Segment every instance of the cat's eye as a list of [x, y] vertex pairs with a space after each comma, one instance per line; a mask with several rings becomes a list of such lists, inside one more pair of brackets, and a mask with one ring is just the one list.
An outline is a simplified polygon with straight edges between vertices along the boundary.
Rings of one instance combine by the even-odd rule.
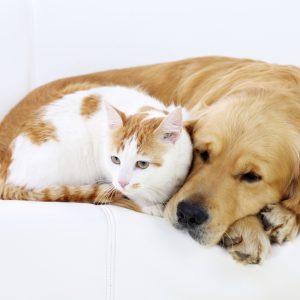
[[149, 167], [150, 163], [146, 161], [137, 161], [136, 163], [136, 167], [141, 169], [145, 169]]
[[253, 183], [261, 180], [262, 178], [263, 177], [259, 175], [254, 172], [250, 171], [252, 172], [248, 172], [241, 175], [240, 178], [241, 181], [245, 181], [249, 183]]
[[111, 156], [111, 161], [115, 164], [120, 164], [120, 159], [116, 156]]
[[207, 150], [201, 151], [199, 150], [197, 151], [202, 161], [206, 163], [207, 162], [209, 161], [209, 152]]

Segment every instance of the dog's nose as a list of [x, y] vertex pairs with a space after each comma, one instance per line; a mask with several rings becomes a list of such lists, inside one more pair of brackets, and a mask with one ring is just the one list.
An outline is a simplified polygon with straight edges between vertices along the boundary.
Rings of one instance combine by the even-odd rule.
[[178, 204], [177, 209], [177, 213], [178, 223], [186, 227], [188, 227], [194, 229], [198, 226], [205, 222], [208, 218], [208, 214], [205, 210], [195, 203], [188, 201], [183, 201]]

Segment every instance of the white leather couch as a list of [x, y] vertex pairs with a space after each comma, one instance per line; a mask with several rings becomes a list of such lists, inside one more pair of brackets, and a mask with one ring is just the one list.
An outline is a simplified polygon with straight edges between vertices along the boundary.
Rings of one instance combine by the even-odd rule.
[[[206, 248], [199, 245], [187, 235], [172, 228], [165, 220], [110, 206], [96, 206], [84, 204], [40, 203], [21, 201], [0, 201], [0, 300], [7, 300], [196, 300], [299, 299], [300, 239], [272, 249], [273, 253], [262, 266], [257, 265], [245, 266], [237, 264], [224, 250], [218, 247]], [[54, 0], [0, 0], [0, 119], [23, 96], [33, 87], [56, 78], [106, 69], [215, 53], [236, 56], [247, 56], [277, 62], [300, 64], [300, 47], [299, 43], [300, 27], [298, 15], [300, 5], [295, 1], [252, 1], [246, 4], [231, 0], [223, 2], [209, 1], [144, 1]]]

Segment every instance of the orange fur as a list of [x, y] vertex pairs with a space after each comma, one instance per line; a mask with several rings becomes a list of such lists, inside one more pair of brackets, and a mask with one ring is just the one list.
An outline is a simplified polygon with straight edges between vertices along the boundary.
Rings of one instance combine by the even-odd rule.
[[146, 113], [139, 113], [124, 119], [123, 118], [124, 126], [113, 133], [113, 143], [115, 148], [119, 151], [123, 149], [126, 141], [135, 136], [137, 140], [137, 148], [138, 152], [144, 154], [148, 155], [152, 157], [152, 164], [157, 166], [161, 166], [163, 162], [162, 159], [162, 154], [166, 146], [166, 145], [160, 142], [159, 135], [156, 131], [164, 118], [153, 118], [144, 120], [147, 115]]
[[48, 121], [41, 120], [38, 118], [32, 120], [32, 122], [26, 124], [23, 128], [23, 133], [30, 139], [33, 144], [35, 144], [39, 145], [48, 141], [52, 139], [53, 140], [57, 141], [56, 130], [54, 126]]
[[[0, 125], [0, 161], [3, 162], [11, 142], [22, 130], [23, 125], [30, 120], [31, 116], [42, 107], [55, 100], [68, 90], [85, 89], [91, 86], [116, 84], [130, 86], [138, 86], [167, 104], [173, 101], [177, 104], [181, 104], [189, 108], [197, 119], [207, 120], [213, 135], [218, 138], [213, 142], [202, 140], [201, 125], [201, 120], [195, 125], [193, 139], [196, 149], [206, 147], [215, 153], [214, 163], [212, 168], [204, 166], [196, 156], [188, 181], [169, 203], [170, 211], [174, 212], [177, 201], [192, 195], [198, 202], [197, 193], [201, 189], [214, 196], [205, 197], [205, 205], [217, 216], [219, 210], [219, 222], [224, 222], [224, 226], [228, 226], [238, 218], [250, 213], [254, 213], [268, 202], [258, 199], [248, 206], [238, 201], [237, 207], [233, 203], [232, 196], [237, 194], [238, 187], [231, 183], [232, 177], [226, 181], [223, 174], [237, 174], [244, 168], [249, 168], [254, 170], [263, 168], [264, 157], [275, 164], [266, 171], [270, 180], [268, 188], [272, 197], [267, 201], [279, 201], [281, 196], [286, 195], [293, 177], [298, 177], [298, 170], [291, 169], [292, 164], [299, 165], [298, 157], [290, 149], [284, 150], [284, 145], [277, 151], [273, 149], [274, 144], [287, 136], [290, 143], [293, 139], [293, 134], [297, 135], [300, 129], [298, 104], [299, 100], [300, 71], [297, 67], [274, 65], [252, 60], [217, 57], [204, 57], [169, 63], [120, 70], [116, 70], [64, 79], [50, 83], [35, 90], [27, 96], [8, 114]], [[230, 119], [226, 111], [233, 111], [235, 107], [240, 109], [236, 114], [242, 114], [249, 111], [248, 105], [253, 100], [258, 106], [252, 110], [254, 121], [274, 125], [274, 132], [280, 132], [278, 140], [271, 141], [272, 153], [259, 146], [255, 151], [261, 155], [249, 160], [242, 162], [249, 152], [248, 148], [264, 134], [270, 135], [271, 133], [258, 124], [246, 138], [239, 138], [243, 127], [234, 114]], [[213, 108], [205, 115], [207, 108], [212, 108], [221, 99], [228, 97], [235, 100], [236, 106], [228, 107], [225, 112], [218, 114]], [[272, 116], [264, 117], [260, 109], [268, 109], [265, 105], [269, 105], [270, 109], [275, 108], [281, 120], [289, 125], [281, 127], [281, 123], [274, 123]], [[222, 212], [222, 204], [215, 202], [216, 197], [229, 204], [227, 209]], [[260, 190], [248, 192], [244, 191], [241, 195], [255, 196]], [[226, 118], [227, 122], [221, 129], [217, 126]], [[290, 208], [299, 207], [298, 201], [293, 201]], [[234, 155], [241, 166], [237, 166], [230, 155]], [[130, 135], [129, 131], [124, 133], [124, 137]], [[247, 124], [251, 124], [253, 119], [249, 119]], [[300, 150], [298, 145], [294, 145], [296, 150]], [[216, 114], [220, 119], [212, 118]], [[280, 177], [275, 176], [279, 171]], [[282, 105], [283, 101], [289, 105]], [[277, 163], [281, 159], [281, 164]]]
[[87, 118], [91, 117], [92, 115], [100, 109], [100, 97], [97, 95], [91, 95], [89, 96], [84, 98], [82, 102], [80, 114], [84, 117]]
[[136, 211], [140, 211], [137, 205], [136, 205], [131, 201], [123, 197], [121, 193], [115, 190], [110, 187], [105, 186], [105, 187], [96, 184], [92, 185], [76, 186], [53, 186], [46, 188], [30, 190], [22, 187], [18, 187], [6, 184], [0, 182], [0, 199], [11, 200], [26, 200], [39, 201], [54, 202], [75, 202], [86, 203], [101, 204], [118, 203], [125, 207], [136, 210]]

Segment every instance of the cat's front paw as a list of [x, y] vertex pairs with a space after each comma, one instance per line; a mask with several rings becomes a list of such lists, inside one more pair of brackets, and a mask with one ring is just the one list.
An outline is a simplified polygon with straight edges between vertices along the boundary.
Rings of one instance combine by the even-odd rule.
[[220, 244], [225, 247], [235, 260], [241, 263], [246, 264], [257, 264], [263, 262], [271, 250], [271, 245], [269, 241], [268, 237], [264, 231], [262, 226], [259, 221], [257, 217], [253, 216], [249, 216], [237, 221], [232, 225], [224, 235]]
[[162, 204], [153, 204], [155, 205], [143, 206], [142, 208], [142, 212], [150, 215], [161, 217], [163, 216], [164, 205]]
[[283, 207], [281, 204], [270, 204], [263, 209], [260, 214], [265, 230], [271, 241], [271, 242], [281, 244], [285, 241], [294, 239], [299, 231], [299, 226], [296, 214]]
[[106, 183], [98, 186], [97, 194], [95, 196], [94, 200], [94, 204], [98, 205], [101, 204], [111, 204], [115, 202], [119, 202], [123, 200], [125, 200], [125, 196], [119, 191], [115, 189], [113, 185], [108, 183]]

